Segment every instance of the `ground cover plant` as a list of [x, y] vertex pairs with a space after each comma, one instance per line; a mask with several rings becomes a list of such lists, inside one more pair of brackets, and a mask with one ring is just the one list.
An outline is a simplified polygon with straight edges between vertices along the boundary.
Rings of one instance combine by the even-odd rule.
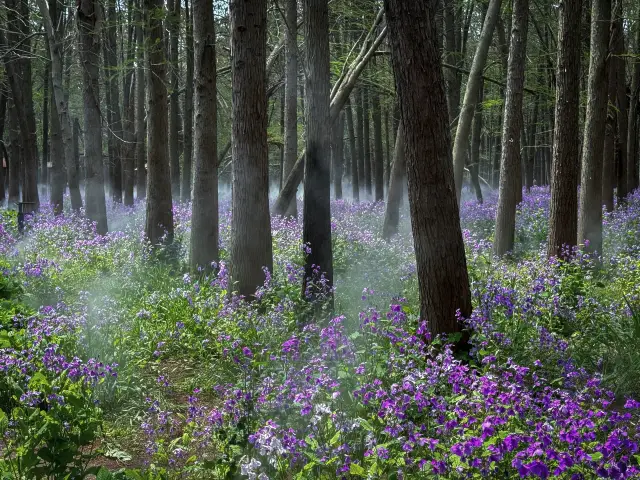
[[490, 195], [483, 205], [465, 201], [461, 214], [474, 299], [473, 316], [459, 319], [472, 332], [470, 353], [453, 353], [447, 338], [431, 339], [425, 322], [418, 319], [416, 283], [411, 240], [406, 217], [392, 243], [381, 240], [382, 204], [335, 202], [331, 213], [336, 271], [334, 312], [325, 301], [329, 293], [319, 272], [305, 292], [301, 292], [305, 248], [298, 221], [277, 217], [273, 219], [274, 267], [251, 303], [234, 295], [225, 253], [230, 242], [228, 201], [220, 204], [222, 260], [210, 274], [188, 272], [185, 253], [190, 231], [189, 205], [174, 206], [176, 246], [165, 255], [151, 250], [141, 234], [143, 216], [140, 207], [110, 206], [119, 226], [105, 236], [97, 235], [94, 225], [71, 214], [55, 216], [45, 208], [28, 222], [25, 236], [19, 236], [13, 215], [2, 212], [0, 367], [0, 471], [5, 478], [210, 478], [635, 478], [638, 474], [638, 422], [640, 365], [636, 346], [640, 337], [640, 215], [640, 194], [605, 216], [605, 256], [593, 257], [576, 249], [569, 261], [547, 260], [544, 250], [549, 192], [535, 187], [518, 209], [516, 250], [510, 259], [493, 259], [491, 231], [496, 199]]

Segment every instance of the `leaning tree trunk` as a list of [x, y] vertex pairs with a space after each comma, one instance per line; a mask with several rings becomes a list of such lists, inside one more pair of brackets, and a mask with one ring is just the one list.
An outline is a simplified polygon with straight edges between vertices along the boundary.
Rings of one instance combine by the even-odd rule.
[[193, 195], [191, 244], [190, 249], [190, 266], [195, 271], [200, 266], [206, 271], [212, 269], [212, 262], [219, 262], [218, 243], [218, 186], [217, 141], [216, 70], [215, 32], [212, 0], [193, 0], [193, 32], [195, 44], [195, 129], [194, 140], [195, 173]]
[[514, 245], [516, 207], [518, 203], [518, 189], [521, 196], [521, 156], [520, 151], [522, 124], [522, 111], [528, 19], [528, 0], [514, 0], [513, 7], [512, 26], [507, 81], [502, 139], [502, 148], [499, 195], [496, 219], [496, 224], [494, 244], [494, 254], [501, 256], [512, 250]]
[[80, 40], [79, 44], [83, 81], [84, 119], [84, 137], [86, 172], [86, 191], [85, 196], [87, 217], [96, 223], [97, 233], [104, 234], [108, 231], [104, 186], [104, 179], [102, 155], [102, 132], [100, 102], [99, 75], [100, 55], [100, 36], [98, 26], [98, 19], [101, 6], [96, 0], [80, 0], [77, 13], [77, 21]]
[[147, 41], [148, 97], [148, 138], [147, 165], [148, 169], [146, 211], [145, 235], [153, 247], [163, 242], [168, 244], [172, 242], [174, 230], [172, 204], [172, 193], [168, 149], [168, 126], [167, 122], [168, 110], [167, 85], [166, 81], [167, 71], [164, 47], [164, 34], [162, 21], [159, 13], [163, 8], [164, 0], [144, 0], [145, 9]]
[[350, 154], [351, 172], [352, 198], [355, 203], [359, 202], [359, 177], [358, 164], [359, 154], [356, 145], [356, 141], [354, 125], [353, 111], [350, 99], [345, 106], [346, 114], [346, 120], [349, 143]]
[[592, 0], [591, 45], [588, 84], [588, 99], [584, 130], [584, 137], [582, 149], [581, 184], [579, 199], [578, 236], [578, 244], [584, 244], [587, 251], [596, 252], [602, 252], [602, 171], [606, 110], [607, 86], [607, 48], [609, 40], [609, 28], [611, 13], [611, 0]]
[[554, 138], [551, 183], [551, 198], [547, 252], [550, 257], [562, 255], [564, 246], [573, 247], [577, 241], [577, 227], [578, 205], [577, 193], [579, 172], [579, 109], [581, 46], [581, 31], [573, 27], [574, 18], [581, 18], [582, 0], [566, 0], [560, 12], [556, 77], [555, 130]]
[[400, 212], [400, 206], [404, 190], [404, 186], [406, 179], [406, 163], [404, 149], [404, 135], [401, 123], [397, 131], [394, 153], [394, 161], [392, 167], [391, 177], [386, 206], [382, 234], [383, 239], [388, 240], [398, 232]]
[[194, 17], [193, 12], [193, 6], [189, 11], [189, 2], [194, 0], [185, 0], [186, 36], [186, 78], [184, 108], [183, 133], [184, 140], [183, 159], [183, 170], [181, 180], [181, 201], [188, 202], [191, 198], [193, 151], [193, 113], [194, 103], [194, 67], [193, 22]]
[[179, 138], [179, 74], [178, 55], [180, 12], [180, 8], [181, 0], [167, 0], [167, 5], [168, 15], [166, 25], [169, 36], [169, 68], [171, 83], [168, 134], [169, 161], [170, 165], [172, 196], [177, 199], [180, 197], [180, 171]]
[[462, 107], [459, 116], [453, 149], [453, 156], [455, 180], [455, 188], [458, 201], [460, 203], [464, 168], [468, 146], [468, 140], [480, 86], [494, 29], [500, 13], [501, 0], [491, 0], [487, 12], [467, 83]]
[[630, 104], [628, 118], [628, 133], [626, 141], [627, 159], [627, 188], [630, 193], [638, 188], [638, 147], [640, 128], [639, 129], [640, 121], [638, 118], [638, 112], [640, 100], [640, 56], [640, 17], [640, 9], [638, 12], [636, 23], [635, 56], [636, 54], [632, 76]]
[[471, 298], [463, 239], [460, 224], [459, 209], [455, 193], [450, 137], [444, 83], [439, 54], [434, 14], [436, 0], [415, 1], [385, 0], [384, 4], [388, 23], [392, 60], [400, 106], [408, 174], [410, 208], [420, 296], [420, 317], [428, 322], [429, 331], [434, 335], [458, 332], [462, 329], [456, 317], [459, 312], [464, 318], [471, 314]]
[[144, 39], [145, 35], [142, 24], [143, 20], [141, 10], [141, 6], [142, 0], [140, 0], [140, 4], [137, 11], [136, 19], [137, 66], [135, 76], [135, 81], [136, 85], [135, 89], [135, 131], [136, 141], [135, 154], [136, 172], [135, 177], [137, 196], [138, 200], [146, 198], [146, 183], [147, 179], [146, 170], [146, 122], [145, 118], [146, 114], [145, 109], [146, 96], [145, 89], [146, 85], [145, 64], [145, 56]]
[[268, 194], [267, 96], [266, 89], [266, 50], [267, 0], [231, 0], [229, 6], [231, 23], [232, 73], [232, 158], [232, 216], [231, 277], [239, 294], [250, 298], [265, 279], [263, 268], [273, 271], [273, 261]]
[[[285, 115], [284, 126], [285, 130], [284, 139], [283, 175], [282, 179], [283, 183], [291, 172], [297, 160], [298, 140], [297, 126], [298, 122], [297, 98], [298, 86], [298, 80], [297, 9], [297, 0], [285, 0], [285, 14], [286, 26], [285, 35], [286, 55], [285, 78]], [[286, 209], [285, 214], [291, 217], [297, 217], [297, 203], [294, 197]]]

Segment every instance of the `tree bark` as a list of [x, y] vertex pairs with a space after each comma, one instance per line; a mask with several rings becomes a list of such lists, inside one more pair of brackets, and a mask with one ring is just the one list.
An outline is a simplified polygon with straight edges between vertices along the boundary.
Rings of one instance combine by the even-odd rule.
[[579, 199], [580, 205], [578, 223], [578, 244], [584, 244], [588, 251], [602, 253], [602, 170], [606, 113], [607, 83], [607, 48], [609, 40], [609, 28], [611, 13], [611, 0], [593, 0], [592, 7], [591, 43], [587, 99], [588, 99], [582, 151], [581, 184]]
[[558, 54], [556, 72], [555, 132], [554, 136], [551, 183], [551, 198], [547, 252], [550, 257], [562, 255], [563, 246], [573, 247], [577, 242], [578, 193], [577, 195], [579, 171], [579, 110], [581, 50], [581, 31], [573, 26], [574, 19], [582, 16], [582, 0], [565, 0], [560, 11], [558, 42]]
[[616, 157], [617, 115], [616, 111], [617, 79], [618, 72], [616, 68], [608, 68], [607, 91], [607, 98], [605, 135], [603, 156], [602, 179], [602, 201], [607, 211], [612, 211], [614, 207], [614, 191], [617, 180], [617, 173]]
[[334, 181], [334, 193], [336, 200], [341, 200], [343, 196], [342, 187], [342, 179], [344, 171], [344, 125], [345, 121], [344, 116], [344, 112], [341, 113], [337, 123], [333, 124], [332, 141], [332, 170], [334, 173], [333, 183]]
[[[456, 42], [456, 20], [455, 16], [456, 10], [456, 4], [455, 0], [444, 0], [443, 12], [444, 20], [444, 32], [445, 48], [444, 63], [456, 66], [459, 62], [459, 57], [458, 53], [459, 47]], [[456, 125], [460, 109], [460, 100], [461, 78], [458, 72], [452, 69], [446, 69], [445, 73], [447, 100], [449, 119], [450, 125]]]
[[163, 24], [159, 14], [164, 7], [164, 0], [144, 0], [145, 14], [147, 18], [146, 31], [148, 38], [147, 42], [148, 100], [147, 165], [148, 170], [146, 208], [145, 235], [153, 247], [163, 242], [167, 244], [172, 243], [174, 230], [172, 204], [172, 190], [168, 150], [168, 122], [167, 71], [165, 53]]
[[496, 219], [496, 226], [494, 244], [494, 253], [500, 257], [513, 249], [515, 236], [515, 223], [516, 207], [518, 203], [518, 189], [522, 194], [521, 179], [521, 156], [520, 151], [522, 127], [522, 109], [524, 80], [526, 56], [526, 44], [528, 24], [528, 0], [514, 0], [513, 5], [512, 25], [504, 115], [499, 195]]
[[51, 102], [51, 98], [49, 88], [51, 73], [51, 67], [50, 62], [46, 63], [43, 78], [43, 92], [42, 115], [42, 154], [39, 179], [42, 184], [48, 185], [48, 169], [47, 165], [49, 161], [49, 106]]
[[628, 121], [628, 133], [626, 141], [627, 157], [627, 186], [629, 193], [637, 189], [639, 185], [638, 175], [638, 144], [639, 146], [640, 121], [638, 118], [638, 113], [640, 101], [640, 58], [638, 57], [640, 54], [640, 10], [636, 20], [635, 58], [632, 73], [631, 91]]
[[232, 158], [232, 219], [231, 276], [238, 293], [247, 297], [254, 295], [256, 288], [262, 285], [265, 279], [263, 268], [273, 270], [272, 239], [270, 225], [268, 194], [267, 98], [266, 89], [266, 56], [267, 0], [231, 0], [229, 6], [231, 22], [232, 76]]
[[373, 168], [375, 192], [375, 201], [384, 201], [384, 163], [382, 139], [382, 116], [379, 93], [374, 91], [372, 95], [372, 115], [374, 134], [374, 155]]
[[404, 148], [404, 135], [401, 123], [397, 129], [396, 141], [394, 151], [394, 160], [392, 168], [390, 183], [385, 211], [382, 234], [383, 239], [388, 240], [393, 236], [398, 233], [400, 205], [404, 191], [404, 185], [406, 181], [406, 162]]
[[[290, 173], [294, 166], [298, 155], [298, 134], [297, 130], [298, 118], [297, 102], [298, 82], [297, 7], [297, 0], [285, 0], [285, 18], [286, 22], [285, 39], [286, 56], [285, 77], [285, 122], [283, 172], [283, 183]], [[284, 213], [288, 216], [298, 218], [297, 203], [294, 197]]]
[[460, 202], [464, 168], [468, 146], [468, 140], [483, 71], [485, 66], [494, 29], [500, 13], [501, 0], [491, 0], [487, 12], [467, 83], [462, 107], [460, 111], [457, 127], [453, 149], [454, 172], [455, 178], [455, 186], [458, 202]]
[[8, 108], [8, 129], [9, 147], [8, 152], [9, 156], [7, 165], [8, 169], [8, 205], [16, 205], [19, 200], [20, 192], [20, 175], [19, 175], [22, 159], [20, 129], [18, 121], [18, 116], [13, 99], [11, 97]]
[[617, 13], [617, 18], [612, 21], [612, 41], [614, 45], [616, 55], [611, 57], [609, 68], [615, 69], [617, 73], [616, 88], [616, 111], [618, 140], [620, 144], [617, 170], [618, 176], [617, 187], [617, 194], [618, 202], [622, 203], [630, 192], [628, 189], [629, 177], [627, 170], [627, 155], [626, 140], [628, 133], [628, 105], [626, 75], [625, 45], [622, 18], [622, 6], [619, 2], [616, 9]]
[[456, 319], [457, 312], [466, 317], [471, 314], [471, 297], [458, 206], [455, 193], [450, 137], [443, 75], [438, 50], [435, 21], [435, 0], [408, 2], [400, 0], [385, 0], [384, 5], [388, 24], [392, 58], [404, 132], [409, 189], [409, 199], [420, 296], [420, 317], [427, 321], [432, 335], [460, 332], [461, 326]]
[[369, 88], [364, 88], [361, 90], [362, 94], [363, 116], [363, 143], [364, 165], [364, 187], [369, 199], [371, 198], [372, 192], [372, 166], [371, 149], [370, 126], [370, 108]]
[[356, 125], [357, 131], [356, 135], [357, 141], [357, 147], [358, 163], [357, 167], [358, 175], [358, 181], [360, 188], [364, 189], [365, 179], [365, 175], [364, 132], [363, 98], [362, 90], [359, 88], [356, 93], [355, 97], [356, 107]]
[[169, 70], [171, 83], [168, 134], [168, 142], [170, 165], [172, 197], [177, 199], [180, 198], [180, 163], [179, 140], [179, 77], [178, 53], [180, 18], [180, 0], [167, 0], [167, 9], [168, 13], [167, 24], [167, 29], [169, 36]]
[[138, 200], [146, 198], [146, 128], [145, 111], [146, 95], [145, 90], [146, 84], [145, 65], [144, 41], [145, 33], [143, 27], [142, 4], [142, 0], [140, 0], [136, 16], [136, 23], [137, 63], [135, 77], [136, 90], [135, 95], [135, 125], [136, 143], [135, 152], [136, 172], [135, 176], [137, 196]]
[[217, 153], [216, 48], [215, 29], [212, 0], [193, 0], [193, 30], [195, 45], [195, 121], [194, 144], [195, 170], [192, 215], [192, 228], [190, 252], [190, 268], [195, 271], [199, 267], [209, 271], [212, 267], [212, 262], [219, 262], [218, 243], [218, 176]]
[[[181, 201], [186, 202], [191, 200], [193, 149], [193, 132], [194, 98], [194, 50], [193, 25], [194, 21], [193, 8], [189, 9], [189, 2], [195, 0], [185, 0], [186, 36], [186, 82], [185, 89], [183, 133], [184, 138], [183, 165], [181, 193]], [[217, 187], [217, 176], [216, 178], [216, 189]]]
[[0, 145], [2, 148], [0, 151], [0, 203], [4, 202], [6, 195], [5, 187], [6, 177], [5, 160], [7, 167], [9, 162], [8, 151], [4, 142], [5, 122], [7, 109], [8, 97], [6, 82], [3, 79], [0, 83]]
[[350, 99], [345, 106], [347, 130], [348, 134], [350, 154], [351, 172], [352, 200], [357, 203], [359, 200], [359, 181], [358, 162], [359, 156], [356, 144], [356, 139], [354, 127], [354, 123], [352, 106]]
[[476, 194], [477, 201], [481, 204], [483, 203], [483, 195], [479, 180], [480, 152], [483, 116], [482, 106], [484, 95], [484, 82], [482, 82], [478, 92], [478, 98], [472, 126], [470, 160], [468, 167], [471, 182]]
[[530, 192], [532, 187], [534, 184], [534, 165], [536, 154], [538, 119], [539, 105], [540, 101], [537, 95], [534, 100], [532, 119], [528, 131], [529, 137], [526, 154], [525, 173], [525, 185], [527, 192]]

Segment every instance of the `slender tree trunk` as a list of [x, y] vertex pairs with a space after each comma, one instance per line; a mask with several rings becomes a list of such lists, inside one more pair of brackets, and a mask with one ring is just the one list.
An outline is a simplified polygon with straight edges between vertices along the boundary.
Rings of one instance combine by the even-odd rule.
[[144, 41], [145, 33], [143, 27], [142, 4], [142, 0], [140, 0], [138, 7], [136, 18], [137, 26], [136, 25], [137, 63], [135, 77], [136, 88], [135, 97], [135, 122], [136, 144], [135, 154], [136, 168], [136, 176], [135, 174], [137, 196], [138, 200], [146, 198], [146, 183], [147, 179], [146, 170], [146, 113], [145, 109], [146, 97], [145, 89], [147, 80], [145, 74], [144, 63], [145, 65]]
[[[193, 143], [194, 87], [194, 51], [193, 24], [194, 20], [193, 9], [189, 10], [189, 2], [195, 0], [185, 0], [186, 36], [186, 82], [185, 89], [183, 133], [184, 138], [183, 165], [181, 193], [181, 201], [188, 202], [191, 198]], [[216, 178], [216, 190], [217, 188], [217, 176]], [[217, 140], [216, 142], [216, 151], [217, 149]]]
[[[123, 136], [124, 142], [122, 146], [122, 171], [123, 193], [124, 206], [132, 206], [134, 202], [135, 147], [136, 143], [134, 126], [135, 124], [135, 86], [134, 82], [135, 70], [134, 66], [135, 54], [134, 50], [135, 44], [135, 28], [133, 20], [133, 0], [128, 0], [127, 23], [128, 35], [126, 49], [126, 60], [122, 60], [125, 66], [123, 78]], [[121, 50], [123, 57], [125, 53], [124, 38]]]
[[611, 13], [611, 0], [593, 0], [592, 7], [591, 45], [589, 71], [587, 112], [585, 122], [582, 155], [580, 201], [578, 224], [578, 244], [584, 244], [588, 251], [602, 252], [602, 170], [606, 113], [607, 83], [607, 49], [609, 38], [609, 28]]
[[522, 195], [521, 180], [521, 156], [520, 152], [522, 125], [522, 111], [528, 19], [528, 0], [514, 0], [513, 5], [512, 27], [510, 47], [502, 140], [502, 149], [499, 196], [497, 209], [494, 251], [496, 255], [501, 256], [512, 250], [514, 245], [516, 208], [518, 201], [518, 189]]
[[456, 194], [460, 203], [464, 167], [467, 153], [469, 135], [481, 80], [486, 62], [493, 32], [500, 13], [501, 0], [491, 0], [487, 12], [467, 83], [463, 104], [459, 116], [453, 149], [453, 154]]
[[191, 269], [196, 270], [199, 266], [207, 270], [212, 269], [212, 262], [219, 262], [218, 245], [218, 174], [217, 155], [217, 115], [216, 92], [216, 54], [215, 29], [212, 0], [193, 0], [193, 30], [195, 45], [195, 127], [194, 142], [195, 172], [193, 196], [192, 227], [190, 258]]
[[386, 152], [385, 159], [386, 159], [385, 166], [384, 179], [384, 183], [388, 191], [390, 183], [391, 169], [391, 146], [391, 128], [390, 121], [389, 108], [387, 108], [384, 115], [385, 135], [385, 148]]
[[461, 326], [456, 318], [457, 312], [466, 317], [471, 314], [471, 298], [464, 247], [455, 192], [450, 139], [443, 74], [440, 66], [435, 21], [435, 0], [416, 2], [404, 2], [400, 0], [385, 0], [384, 4], [388, 24], [392, 58], [404, 132], [409, 189], [409, 198], [420, 295], [420, 317], [427, 321], [432, 335], [460, 332]]
[[617, 125], [616, 100], [617, 88], [617, 78], [618, 72], [616, 68], [608, 68], [608, 74], [607, 113], [603, 157], [602, 180], [602, 200], [607, 211], [612, 211], [614, 207], [614, 190], [617, 180], [616, 175], [620, 173], [616, 171], [616, 147]]
[[374, 91], [372, 97], [372, 114], [374, 133], [374, 159], [373, 163], [375, 192], [375, 201], [384, 201], [384, 163], [382, 139], [382, 114], [380, 104], [380, 98], [378, 92]]
[[51, 72], [51, 67], [49, 62], [46, 63], [43, 78], [43, 92], [42, 115], [42, 155], [39, 179], [42, 184], [47, 185], [48, 181], [47, 175], [48, 171], [49, 153], [49, 105], [51, 102], [51, 97], [49, 93], [49, 88]]
[[145, 234], [150, 243], [154, 246], [164, 242], [168, 244], [172, 242], [174, 230], [172, 204], [172, 190], [168, 152], [168, 129], [167, 64], [165, 56], [163, 26], [160, 14], [164, 6], [164, 0], [144, 0], [145, 12], [147, 19], [146, 32], [148, 36], [147, 44], [148, 94], [148, 116], [149, 120], [147, 138], [148, 147], [147, 156], [148, 175], [147, 185]]
[[[456, 42], [456, 35], [457, 31], [456, 24], [456, 4], [455, 0], [444, 0], [443, 14], [444, 16], [444, 31], [445, 49], [444, 62], [450, 65], [456, 65], [460, 62], [458, 52], [460, 47]], [[460, 100], [461, 78], [458, 72], [452, 69], [445, 69], [445, 74], [448, 112], [450, 125], [456, 125], [460, 109]]]
[[0, 154], [0, 205], [4, 202], [6, 194], [5, 189], [6, 176], [5, 161], [7, 166], [9, 161], [8, 155], [8, 151], [4, 142], [5, 122], [7, 109], [8, 97], [6, 82], [3, 79], [0, 83], [0, 147], [1, 145]]
[[170, 164], [172, 197], [177, 199], [180, 198], [180, 163], [179, 140], [179, 77], [178, 53], [180, 18], [180, 0], [167, 0], [167, 9], [168, 13], [167, 24], [167, 28], [169, 36], [169, 69], [171, 85], [170, 94], [169, 125], [168, 124], [169, 134], [168, 143]]
[[468, 166], [471, 182], [476, 194], [477, 201], [481, 204], [483, 203], [483, 195], [479, 180], [480, 152], [483, 119], [482, 106], [484, 95], [484, 82], [482, 82], [478, 92], [478, 98], [472, 126], [471, 139], [471, 143], [470, 162]]
[[627, 155], [626, 140], [628, 133], [628, 105], [626, 75], [626, 69], [624, 33], [622, 19], [622, 6], [620, 1], [616, 7], [617, 14], [617, 18], [612, 21], [612, 41], [614, 44], [616, 55], [612, 56], [609, 64], [611, 69], [615, 69], [617, 73], [616, 88], [616, 109], [618, 140], [620, 144], [618, 161], [616, 162], [618, 166], [617, 170], [618, 174], [617, 191], [618, 202], [622, 203], [630, 192], [628, 189], [629, 178], [627, 172]]
[[334, 173], [333, 184], [334, 182], [334, 192], [336, 200], [341, 200], [343, 196], [342, 187], [342, 179], [344, 171], [344, 112], [341, 113], [337, 122], [333, 124], [332, 143], [332, 170]]
[[579, 171], [579, 112], [581, 45], [581, 31], [573, 26], [574, 18], [581, 18], [582, 0], [566, 0], [560, 12], [558, 42], [558, 55], [556, 73], [555, 133], [554, 138], [551, 183], [551, 200], [549, 224], [549, 234], [547, 252], [550, 257], [562, 255], [563, 246], [576, 246], [577, 238], [578, 200], [577, 194]]
[[348, 134], [350, 151], [351, 173], [352, 198], [355, 203], [359, 202], [359, 177], [358, 164], [359, 156], [356, 144], [356, 139], [354, 127], [353, 111], [350, 99], [345, 106], [347, 130]]
[[21, 149], [20, 145], [21, 141], [18, 119], [18, 114], [12, 97], [9, 102], [8, 113], [8, 129], [9, 147], [8, 151], [9, 155], [7, 167], [8, 167], [8, 205], [16, 205], [19, 200], [20, 192], [20, 176], [19, 174], [22, 161], [21, 156]]
[[365, 177], [364, 131], [363, 97], [362, 89], [358, 89], [356, 96], [356, 121], [357, 131], [356, 136], [357, 140], [358, 160], [358, 183], [364, 191]]
[[306, 259], [303, 293], [307, 295], [310, 281], [317, 280], [318, 271], [324, 273], [327, 286], [333, 286], [333, 268], [331, 230], [330, 191], [330, 158], [329, 143], [331, 122], [330, 109], [330, 60], [328, 0], [304, 0], [304, 15], [306, 58], [305, 66], [306, 70], [306, 133], [303, 223], [303, 243], [310, 246], [311, 250]]
[[370, 126], [370, 116], [369, 89], [363, 87], [362, 92], [363, 116], [363, 136], [364, 170], [364, 185], [366, 193], [370, 199], [371, 198], [372, 192], [372, 168], [371, 149]]
[[525, 172], [525, 184], [527, 192], [530, 192], [532, 187], [534, 184], [534, 165], [536, 154], [537, 130], [538, 124], [539, 98], [537, 95], [534, 100], [532, 120], [528, 130], [529, 138], [525, 159], [526, 157]]
[[267, 0], [231, 0], [229, 6], [231, 22], [232, 76], [232, 158], [232, 221], [231, 274], [240, 295], [252, 296], [265, 279], [263, 268], [273, 270], [272, 241], [268, 197], [267, 99], [266, 92], [266, 56]]
[[639, 129], [640, 121], [638, 118], [638, 113], [640, 100], [640, 11], [639, 9], [636, 21], [635, 58], [632, 72], [631, 91], [628, 121], [628, 133], [626, 141], [627, 159], [627, 183], [628, 191], [632, 192], [637, 189], [639, 185], [638, 175], [638, 147], [640, 128]]
[[404, 190], [404, 185], [406, 182], [406, 162], [404, 148], [404, 136], [401, 124], [397, 131], [394, 153], [394, 160], [392, 168], [390, 184], [384, 218], [382, 235], [383, 239], [388, 240], [398, 232], [400, 212], [400, 206]]
[[[297, 13], [297, 0], [285, 0], [285, 18], [286, 22], [285, 39], [286, 56], [285, 77], [285, 122], [283, 172], [283, 184], [293, 168], [297, 159], [298, 151], [298, 134], [297, 130], [298, 118], [297, 98], [298, 86], [298, 76]], [[286, 209], [285, 214], [291, 217], [297, 217], [297, 203], [294, 197]]]

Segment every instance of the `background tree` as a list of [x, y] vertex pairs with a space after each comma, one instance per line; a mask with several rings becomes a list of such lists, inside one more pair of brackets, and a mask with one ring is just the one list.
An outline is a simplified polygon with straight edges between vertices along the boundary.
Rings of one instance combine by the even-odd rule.
[[[283, 173], [283, 180], [288, 177], [297, 159], [298, 141], [298, 100], [297, 96], [298, 88], [298, 65], [297, 0], [285, 0], [285, 37], [286, 41], [285, 90], [284, 138]], [[289, 216], [297, 217], [297, 202], [292, 201], [284, 213]]]

